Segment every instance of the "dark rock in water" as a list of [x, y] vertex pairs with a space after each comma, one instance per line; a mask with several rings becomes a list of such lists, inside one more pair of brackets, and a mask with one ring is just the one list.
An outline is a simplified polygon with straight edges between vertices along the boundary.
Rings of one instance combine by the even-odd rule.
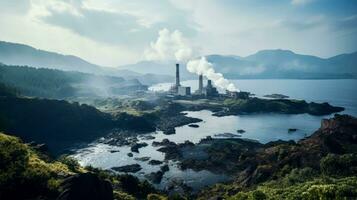
[[121, 152], [118, 150], [111, 150], [108, 152], [113, 153]]
[[128, 165], [117, 167], [113, 167], [110, 169], [120, 172], [130, 173], [128, 172], [134, 173], [140, 171], [142, 169], [140, 165], [138, 164], [130, 164], [132, 165]]
[[142, 139], [145, 140], [151, 140], [155, 139], [155, 137], [151, 135], [144, 135], [139, 137]]
[[164, 130], [163, 129], [163, 134], [167, 135], [171, 135], [176, 133], [175, 128], [173, 127], [169, 128], [168, 128]]
[[173, 146], [167, 146], [159, 148], [157, 151], [165, 153], [165, 160], [170, 160], [179, 158], [183, 155], [182, 154], [180, 150], [177, 145]]
[[161, 181], [164, 174], [164, 172], [160, 171], [156, 171], [158, 172], [153, 172], [145, 176], [151, 181], [151, 182], [155, 184], [159, 184]]
[[134, 158], [134, 160], [141, 161], [146, 161], [150, 160], [150, 157], [137, 157], [139, 158]]
[[186, 141], [183, 143], [178, 144], [177, 146], [181, 148], [184, 147], [191, 147], [195, 146], [195, 144], [188, 140], [184, 140]]
[[131, 147], [131, 151], [134, 152], [139, 153], [139, 148], [141, 148], [147, 146], [148, 144], [144, 142], [145, 143], [136, 143], [132, 146]]
[[127, 153], [128, 158], [129, 157], [133, 157], [133, 153]]
[[294, 128], [289, 128], [288, 131], [288, 133], [296, 132], [298, 129]]
[[173, 142], [171, 142], [171, 141], [167, 139], [163, 139], [161, 142], [156, 142], [155, 140], [152, 144], [152, 146], [156, 147], [157, 146], [174, 146], [177, 144]]
[[110, 182], [100, 179], [97, 175], [90, 173], [83, 174], [77, 174], [66, 179], [64, 181], [62, 184], [62, 192], [56, 200], [77, 200], [81, 199], [90, 200], [113, 200], [113, 190]]
[[237, 132], [238, 133], [242, 134], [246, 132], [246, 131], [242, 129], [238, 129]]
[[160, 169], [162, 172], [166, 172], [169, 171], [169, 166], [167, 164], [162, 166], [161, 165]]
[[200, 126], [196, 124], [190, 124], [187, 126], [194, 128], [198, 128]]
[[156, 160], [150, 160], [148, 163], [148, 164], [153, 165], [159, 165], [163, 163], [162, 161]]

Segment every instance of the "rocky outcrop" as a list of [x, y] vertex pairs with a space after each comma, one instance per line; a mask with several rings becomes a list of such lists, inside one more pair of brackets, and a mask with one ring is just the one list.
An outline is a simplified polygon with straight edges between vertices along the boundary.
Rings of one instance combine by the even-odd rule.
[[63, 191], [57, 199], [58, 200], [77, 200], [81, 199], [90, 200], [113, 200], [113, 189], [110, 182], [100, 179], [97, 175], [90, 173], [83, 174], [78, 174], [70, 177], [64, 180], [62, 184], [62, 191]]
[[148, 164], [153, 165], [160, 165], [164, 162], [157, 160], [150, 160], [148, 163]]
[[113, 167], [110, 169], [120, 172], [130, 173], [128, 172], [134, 173], [140, 171], [142, 169], [140, 165], [138, 164], [130, 164], [132, 165], [128, 165], [117, 167]]
[[[217, 139], [207, 138], [202, 140], [194, 146], [180, 145], [161, 147], [160, 151], [165, 152], [166, 157], [178, 159], [181, 169], [208, 170], [218, 173], [231, 173], [237, 177], [236, 182], [243, 186], [248, 186], [263, 182], [277, 177], [279, 172], [287, 166], [292, 169], [297, 168], [308, 168], [320, 170], [320, 160], [329, 154], [356, 154], [357, 144], [357, 119], [353, 117], [345, 115], [336, 115], [331, 119], [323, 120], [320, 128], [310, 136], [297, 142], [291, 141], [278, 141], [270, 142], [264, 145], [257, 142], [240, 139]], [[203, 159], [199, 156], [191, 156], [191, 154], [199, 155], [203, 153], [207, 154]]]
[[136, 143], [131, 146], [131, 151], [137, 153], [139, 153], [139, 148], [146, 147], [148, 144], [144, 142], [142, 143]]
[[165, 172], [159, 171], [155, 172], [153, 172], [147, 175], [146, 174], [146, 178], [148, 178], [151, 182], [155, 184], [159, 184], [161, 181], [163, 177], [164, 173]]

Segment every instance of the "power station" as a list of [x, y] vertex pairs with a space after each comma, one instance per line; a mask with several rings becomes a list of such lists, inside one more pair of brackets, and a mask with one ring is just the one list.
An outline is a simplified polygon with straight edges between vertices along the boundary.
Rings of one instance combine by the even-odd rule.
[[[205, 97], [214, 97], [219, 95], [217, 88], [214, 87], [211, 80], [207, 80], [207, 85], [205, 88], [203, 85], [203, 77], [204, 76], [200, 75], [199, 76], [198, 90], [193, 93], [193, 95], [195, 95]], [[176, 79], [175, 83], [170, 89], [170, 93], [175, 95], [182, 96], [187, 96], [191, 95], [191, 87], [183, 86], [180, 83], [180, 67], [178, 63], [176, 65]]]

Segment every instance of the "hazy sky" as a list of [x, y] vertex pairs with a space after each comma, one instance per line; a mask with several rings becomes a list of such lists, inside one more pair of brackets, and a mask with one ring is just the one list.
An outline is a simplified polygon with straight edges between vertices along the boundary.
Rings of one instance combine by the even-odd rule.
[[152, 41], [156, 40], [159, 30], [166, 28], [172, 31], [177, 30], [182, 32], [202, 54], [230, 54], [245, 56], [263, 49], [288, 49], [299, 53], [316, 55], [322, 57], [327, 57], [342, 53], [357, 51], [357, 0], [189, 0], [0, 0], [0, 40], [27, 44], [41, 49], [76, 55], [94, 63], [107, 66], [115, 66], [136, 62], [144, 58], [144, 53]]

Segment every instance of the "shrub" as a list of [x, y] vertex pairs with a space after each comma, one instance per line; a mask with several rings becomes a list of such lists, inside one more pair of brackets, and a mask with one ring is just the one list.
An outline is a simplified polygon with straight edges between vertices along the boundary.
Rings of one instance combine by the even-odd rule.
[[353, 154], [347, 154], [341, 155], [329, 154], [320, 160], [320, 167], [322, 172], [324, 175], [333, 176], [339, 176], [352, 175], [357, 173], [357, 155]]

